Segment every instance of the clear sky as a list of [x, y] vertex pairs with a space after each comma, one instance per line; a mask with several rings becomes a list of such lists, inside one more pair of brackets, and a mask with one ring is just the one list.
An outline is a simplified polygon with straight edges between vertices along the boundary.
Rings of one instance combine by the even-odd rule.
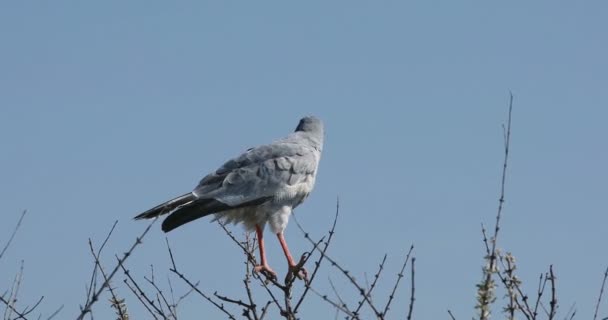
[[[416, 245], [417, 268], [415, 318], [446, 319], [448, 307], [460, 319], [471, 318], [484, 254], [479, 223], [494, 224], [502, 161], [502, 124], [506, 118], [509, 89], [514, 93], [512, 148], [500, 248], [514, 253], [525, 288], [534, 293], [538, 275], [554, 264], [561, 317], [575, 302], [579, 319], [592, 317], [604, 267], [608, 266], [607, 235], [608, 127], [608, 4], [604, 1], [346, 1], [290, 1], [207, 1], [2, 1], [0, 5], [0, 189], [3, 206], [0, 239], [3, 244], [23, 208], [29, 210], [21, 230], [0, 266], [0, 293], [9, 287], [21, 259], [25, 259], [25, 277], [21, 293], [22, 305], [31, 304], [42, 294], [46, 297], [39, 310], [49, 313], [65, 303], [61, 318], [72, 318], [78, 311], [92, 267], [86, 238], [101, 242], [115, 219], [120, 222], [103, 258], [108, 267], [114, 263], [113, 255], [126, 249], [147, 224], [130, 220], [132, 216], [175, 195], [189, 191], [202, 176], [250, 146], [266, 143], [293, 131], [300, 116], [314, 114], [326, 121], [326, 141], [315, 192], [295, 213], [312, 234], [318, 237], [329, 228], [338, 195], [341, 202], [341, 217], [331, 255], [360, 277], [373, 273], [384, 253], [389, 254], [385, 285], [378, 288], [378, 299], [385, 299], [408, 245]], [[241, 295], [242, 254], [209, 219], [197, 221], [168, 234], [181, 268], [207, 291]], [[142, 275], [154, 263], [158, 276], [165, 277], [169, 264], [163, 234], [157, 225], [127, 264]], [[352, 302], [357, 300], [353, 289], [327, 264], [316, 283], [321, 291], [330, 294], [329, 276]], [[193, 295], [182, 305], [182, 316], [187, 319], [203, 314], [219, 319], [222, 315]], [[332, 308], [312, 295], [302, 315], [306, 319], [334, 318]], [[269, 262], [283, 275], [286, 267], [277, 241], [268, 237]], [[286, 236], [295, 254], [309, 249], [294, 223], [289, 225]], [[403, 285], [393, 308], [394, 316], [404, 316], [409, 293]], [[135, 318], [147, 317], [130, 292], [119, 286]], [[95, 310], [99, 318], [109, 318], [111, 311], [104, 299]], [[601, 313], [608, 316], [608, 302]]]

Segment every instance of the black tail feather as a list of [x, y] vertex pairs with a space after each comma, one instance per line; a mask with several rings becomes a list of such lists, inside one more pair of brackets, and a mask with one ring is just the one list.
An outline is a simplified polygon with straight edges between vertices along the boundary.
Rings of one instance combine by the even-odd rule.
[[185, 204], [179, 207], [164, 220], [162, 224], [162, 229], [164, 232], [168, 232], [182, 225], [210, 214], [221, 212], [226, 210], [239, 208], [258, 205], [263, 203], [271, 199], [271, 197], [263, 197], [258, 199], [240, 204], [236, 206], [230, 206], [214, 199], [198, 199]]
[[231, 207], [223, 203], [213, 199], [197, 199], [197, 200], [186, 204], [179, 207], [164, 220], [162, 224], [162, 229], [164, 232], [168, 232], [184, 224], [213, 213], [219, 212], [230, 209]]
[[137, 220], [142, 219], [148, 219], [152, 218], [168, 213], [177, 208], [195, 200], [196, 198], [191, 192], [186, 194], [182, 195], [171, 200], [167, 201], [136, 216], [133, 218]]

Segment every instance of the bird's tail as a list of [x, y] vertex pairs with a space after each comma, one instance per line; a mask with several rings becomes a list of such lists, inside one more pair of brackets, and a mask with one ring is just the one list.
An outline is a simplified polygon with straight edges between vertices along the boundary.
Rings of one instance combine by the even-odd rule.
[[138, 215], [133, 218], [137, 220], [142, 219], [148, 219], [152, 218], [168, 213], [172, 211], [178, 207], [190, 203], [197, 198], [191, 193], [187, 193], [165, 202]]

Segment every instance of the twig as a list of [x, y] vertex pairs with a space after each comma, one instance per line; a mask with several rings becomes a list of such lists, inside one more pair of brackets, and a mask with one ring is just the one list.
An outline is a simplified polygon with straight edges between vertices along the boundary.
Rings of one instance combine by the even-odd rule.
[[246, 303], [241, 300], [238, 300], [232, 299], [226, 296], [223, 296], [217, 293], [217, 292], [218, 291], [214, 292], [214, 296], [223, 301], [231, 303], [236, 305], [241, 306], [248, 310], [249, 310], [253, 307], [252, 306]]
[[331, 278], [328, 279], [331, 287], [338, 300], [343, 307], [344, 309], [349, 310], [348, 306], [347, 305], [341, 297], [334, 284], [332, 280], [331, 282]]
[[266, 305], [260, 310], [262, 310], [262, 314], [260, 315], [259, 320], [263, 320], [266, 315], [270, 305], [272, 303], [271, 301], [267, 301]]
[[[390, 307], [390, 305], [394, 297], [396, 291], [398, 287], [400, 281], [403, 277], [403, 273], [409, 260], [411, 254], [414, 248], [412, 244], [406, 256], [405, 260], [399, 273], [396, 281], [388, 300], [383, 312], [382, 311], [382, 316], [385, 317]], [[413, 302], [411, 306], [412, 308], [413, 306]]]
[[[245, 244], [237, 239], [230, 230], [229, 231], [225, 224], [218, 220], [218, 223], [224, 231], [230, 238], [234, 243], [238, 245], [246, 256], [246, 262], [252, 266], [258, 265], [253, 252], [255, 250], [255, 238], [252, 240], [254, 244], [251, 244], [248, 234], [246, 238]], [[253, 278], [259, 281], [264, 288], [271, 299], [271, 302], [275, 304], [279, 310], [281, 315], [288, 314], [287, 310], [282, 307], [277, 298], [268, 285], [268, 283], [271, 283], [284, 292], [288, 292], [287, 288], [279, 283], [272, 277], [266, 275], [264, 280], [259, 273], [252, 272], [251, 274]], [[246, 284], [246, 290], [250, 290], [250, 289]], [[289, 296], [288, 294], [285, 296]]]
[[231, 319], [236, 320], [235, 316], [228, 312], [223, 305], [216, 302], [214, 300], [204, 293], [195, 285], [188, 279], [184, 275], [184, 274], [178, 271], [176, 265], [172, 251], [170, 247], [168, 239], [166, 237], [166, 242], [172, 264], [172, 268], [169, 270], [174, 273], [181, 279], [185, 282], [195, 291], [202, 297], [224, 313]]
[[[140, 296], [134, 287], [132, 287], [129, 283], [127, 279], [122, 280], [125, 284], [141, 303], [155, 319], [159, 319], [158, 318], [154, 312], [155, 311], [152, 311], [148, 305], [149, 304], [153, 306], [153, 308], [156, 308], [153, 301], [149, 300], [147, 296], [144, 294]], [[138, 285], [135, 282], [134, 285]], [[157, 310], [158, 313], [161, 310]], [[146, 301], [143, 300], [145, 299]]]
[[42, 295], [39, 299], [32, 307], [26, 306], [22, 312], [18, 311], [16, 305], [18, 294], [20, 288], [23, 275], [24, 264], [24, 260], [21, 260], [19, 272], [16, 275], [7, 300], [4, 298], [4, 294], [0, 295], [0, 302], [4, 303], [7, 307], [4, 314], [4, 319], [10, 319], [12, 312], [18, 316], [13, 319], [23, 319], [27, 320], [27, 316], [37, 308], [40, 304], [44, 298]]
[[593, 320], [596, 320], [598, 315], [599, 308], [601, 303], [604, 290], [606, 281], [608, 277], [608, 267], [607, 267], [604, 273], [604, 275], [597, 302], [595, 308], [595, 310]]
[[12, 299], [9, 298], [9, 301], [5, 300], [3, 296], [1, 294], [0, 296], [0, 302], [2, 302], [6, 305], [8, 309], [15, 313], [19, 316], [17, 319], [25, 319], [27, 320], [26, 316], [27, 314], [19, 312], [11, 303]]
[[331, 262], [333, 266], [343, 273], [346, 278], [356, 287], [359, 293], [365, 300], [370, 307], [374, 312], [377, 317], [381, 318], [382, 314], [365, 294], [365, 290], [361, 287], [353, 276], [333, 259], [323, 253], [326, 259]]
[[40, 304], [43, 300], [45, 296], [41, 296], [37, 302], [31, 307], [27, 306], [24, 310], [24, 311], [20, 312], [14, 307], [11, 305], [10, 301], [5, 300], [0, 294], [0, 302], [3, 302], [10, 310], [18, 315], [18, 317], [14, 319], [21, 319], [25, 320], [29, 319], [26, 316], [35, 310]]
[[[24, 265], [24, 260], [21, 260], [19, 270], [15, 276], [13, 283], [10, 290], [8, 300], [10, 304], [9, 307], [15, 308], [23, 275]], [[4, 319], [10, 319], [12, 312], [12, 308], [7, 308], [4, 313]]]
[[51, 320], [61, 312], [64, 307], [64, 305], [61, 305], [58, 309], [49, 316], [46, 320]]
[[298, 309], [302, 304], [308, 292], [311, 288], [310, 286], [315, 278], [323, 260], [327, 257], [326, 253], [334, 235], [337, 222], [339, 215], [339, 199], [337, 199], [336, 204], [336, 209], [332, 226], [329, 232], [328, 238], [324, 245], [323, 249], [318, 249], [318, 243], [323, 240], [323, 238], [318, 242], [313, 241], [294, 216], [294, 220], [306, 239], [313, 244], [313, 252], [316, 250], [320, 252], [320, 257], [315, 263], [315, 267], [312, 273], [308, 284], [306, 284], [304, 291], [298, 300], [294, 309], [294, 313], [297, 313]]
[[[188, 296], [193, 292], [194, 292], [194, 289], [190, 288], [186, 293], [181, 296], [180, 296], [175, 304], [176, 307]], [[198, 283], [194, 284], [197, 286], [200, 284]]]
[[[157, 300], [159, 295], [161, 299], [162, 297], [162, 302], [166, 305], [174, 319], [176, 316], [173, 312], [171, 305], [166, 298], [164, 294], [161, 289], [157, 286], [154, 280], [153, 269], [152, 270], [152, 278], [150, 279], [144, 276], [144, 278], [148, 283], [152, 285], [157, 292]], [[159, 306], [162, 307], [162, 304], [159, 300]]]
[[217, 220], [218, 223], [225, 232], [231, 239], [231, 240], [239, 246], [243, 251], [246, 255], [249, 262], [256, 266], [257, 263], [255, 257], [255, 256], [242, 242], [238, 241], [231, 231], [226, 227], [226, 224], [219, 220]]
[[555, 276], [553, 271], [553, 267], [554, 266], [550, 265], [549, 270], [549, 274], [551, 285], [551, 296], [550, 307], [549, 320], [551, 320], [555, 317], [557, 310], [557, 300], [556, 295]]
[[279, 310], [280, 314], [285, 314], [286, 312], [279, 302], [278, 301], [278, 300], [268, 285], [267, 280], [263, 279], [262, 279], [261, 275], [257, 273], [253, 273], [252, 275], [255, 279], [259, 281], [260, 283], [264, 288], [274, 304], [276, 305]]
[[[88, 296], [84, 307], [81, 307], [81, 311], [77, 319], [80, 320], [84, 319], [85, 315], [91, 312], [91, 308], [93, 304], [97, 302], [100, 295], [103, 291], [109, 285], [109, 281], [114, 277], [120, 267], [127, 259], [132, 253], [137, 246], [141, 244], [143, 239], [157, 219], [154, 219], [147, 227], [139, 237], [137, 237], [135, 241], [127, 252], [124, 253], [122, 258], [119, 261], [102, 285], [90, 298], [90, 300]], [[109, 238], [109, 236], [105, 239]], [[107, 240], [103, 242], [105, 243]]]
[[21, 225], [22, 221], [24, 217], [27, 212], [27, 210], [24, 210], [21, 214], [21, 215], [17, 223], [12, 232], [12, 233], [7, 242], [0, 253], [0, 258], [1, 260], [3, 256], [9, 247], [13, 240], [17, 232]]
[[[496, 268], [496, 251], [497, 239], [500, 228], [500, 223], [501, 215], [505, 199], [505, 191], [506, 177], [510, 144], [513, 98], [513, 94], [510, 92], [510, 96], [507, 127], [503, 125], [504, 143], [504, 157], [501, 182], [501, 189], [495, 224], [494, 233], [491, 242], [491, 247], [489, 259], [488, 270], [485, 274], [485, 279], [481, 285], [482, 291], [487, 295], [491, 294], [492, 278]], [[488, 307], [492, 300], [490, 296], [480, 296], [480, 320], [487, 320], [489, 317], [489, 309]]]
[[355, 317], [355, 315], [353, 313], [346, 309], [338, 303], [328, 298], [327, 295], [324, 295], [320, 293], [311, 287], [310, 290], [310, 291], [314, 293], [325, 301], [332, 305], [333, 306], [347, 315], [351, 317]]
[[[257, 312], [257, 307], [253, 297], [253, 295], [250, 284], [251, 282], [251, 274], [250, 265], [248, 261], [245, 261], [245, 279], [243, 279], [244, 286], [245, 286], [249, 304], [249, 305], [253, 307], [249, 309], [253, 314], [253, 316], [255, 320], [259, 320], [259, 318]], [[246, 235], [246, 239], [248, 246], [248, 248], [250, 243], [248, 235]]]
[[416, 258], [412, 256], [411, 267], [411, 295], [408, 313], [407, 318], [407, 320], [411, 320], [412, 316], [414, 303], [415, 299], [415, 264]]
[[456, 320], [456, 319], [452, 313], [450, 309], [447, 310], [447, 311], [450, 316], [450, 317], [452, 320]]
[[544, 277], [542, 273], [539, 278], [539, 283], [537, 293], [537, 298], [532, 316], [532, 319], [536, 319], [536, 318], [538, 314], [538, 308], [541, 302], [541, 299], [545, 289], [547, 281], [548, 281], [547, 277], [542, 278]]
[[[505, 276], [498, 271], [497, 274], [501, 281], [505, 286], [508, 292], [509, 298], [509, 305], [508, 309], [509, 313], [509, 319], [515, 319], [515, 310], [520, 310], [528, 320], [532, 320], [536, 317], [528, 304], [528, 297], [523, 292], [521, 288], [521, 281], [516, 276], [514, 272], [516, 268], [514, 257], [508, 252], [505, 257], [499, 253], [499, 260], [502, 264]], [[519, 301], [518, 297], [521, 297], [523, 304]], [[485, 232], [484, 234], [484, 240], [485, 238]]]
[[[111, 285], [106, 273], [101, 264], [99, 257], [95, 252], [91, 239], [88, 241], [91, 253], [94, 257], [96, 268], [98, 268], [102, 275], [104, 280], [108, 282], [108, 289], [112, 297], [112, 301], [120, 305], [120, 301]], [[117, 312], [121, 320], [124, 319], [128, 319], [125, 315], [124, 310], [117, 304]], [[107, 241], [109, 234], [108, 236], [100, 248], [99, 253], [101, 250]], [[110, 235], [116, 225], [116, 222], [109, 233]]]
[[[97, 281], [97, 277], [98, 265], [96, 261], [95, 263], [87, 289], [87, 293], [86, 295], [87, 299], [85, 303], [85, 305], [89, 303], [93, 293], [95, 291], [97, 284], [96, 279]], [[97, 256], [100, 256], [102, 251], [107, 243], [107, 242], [112, 234], [119, 220], [115, 220], [110, 230], [106, 236], [106, 237], [99, 248], [97, 252]], [[89, 242], [90, 244], [91, 240], [89, 237]]]
[[[374, 275], [374, 279], [369, 287], [369, 288], [366, 293], [366, 294], [371, 300], [371, 295], [373, 291], [376, 286], [377, 282], [378, 281], [382, 271], [383, 271], [385, 263], [387, 258], [387, 254], [385, 254], [382, 261], [379, 266], [378, 272]], [[356, 315], [357, 315], [364, 304], [365, 303], [365, 299], [363, 299], [358, 302], [357, 308], [352, 312]]]
[[[156, 305], [154, 301], [146, 295], [139, 285], [131, 275], [129, 270], [121, 263], [119, 258], [117, 255], [116, 258], [119, 262], [119, 264], [123, 272], [128, 278], [123, 281], [127, 286], [140, 301], [148, 310], [156, 320], [156, 315], [152, 311], [147, 305], [149, 304], [158, 314], [165, 319], [167, 318], [162, 311]], [[133, 286], [129, 285], [128, 280], [130, 280]]]
[[576, 313], [576, 303], [573, 303], [566, 314], [566, 317], [565, 315], [564, 320], [568, 320], [573, 318]]

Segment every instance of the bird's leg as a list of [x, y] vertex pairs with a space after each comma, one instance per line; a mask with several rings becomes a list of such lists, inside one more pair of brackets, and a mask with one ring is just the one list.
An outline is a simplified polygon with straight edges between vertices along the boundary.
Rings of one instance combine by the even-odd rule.
[[303, 266], [304, 258], [298, 263], [296, 263], [289, 251], [286, 241], [284, 237], [283, 232], [278, 232], [277, 236], [289, 265], [289, 271], [288, 278], [290, 274], [306, 281], [307, 281], [307, 275], [308, 275], [306, 270]]
[[259, 273], [263, 273], [265, 276], [276, 279], [276, 273], [268, 266], [267, 262], [263, 237], [263, 231], [260, 226], [256, 224], [256, 232], [258, 241], [258, 245], [260, 253], [261, 264], [254, 267], [254, 271]]

